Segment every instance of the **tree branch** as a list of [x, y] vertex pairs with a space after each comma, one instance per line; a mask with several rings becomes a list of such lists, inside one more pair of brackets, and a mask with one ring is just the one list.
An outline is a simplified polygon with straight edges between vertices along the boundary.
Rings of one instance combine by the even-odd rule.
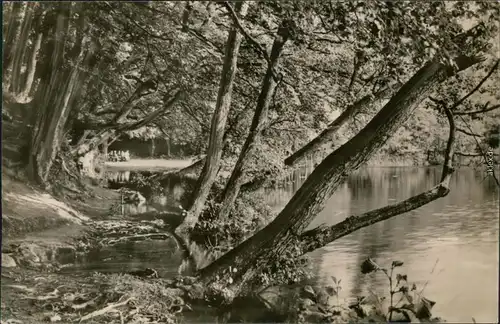
[[[257, 51], [264, 58], [268, 64], [268, 66], [272, 66], [271, 58], [267, 52], [262, 45], [257, 42], [246, 30], [243, 26], [236, 13], [230, 4], [226, 0], [221, 4], [227, 9], [231, 16], [235, 24], [241, 33], [245, 38]], [[274, 69], [271, 70], [274, 80], [280, 80], [280, 74]]]
[[450, 109], [453, 110], [457, 108], [459, 106], [480, 88], [499, 66], [500, 60], [497, 60], [495, 64], [492, 67], [487, 75], [477, 84], [475, 88], [474, 88], [467, 94], [455, 103]]
[[472, 115], [479, 114], [494, 110], [500, 108], [500, 104], [496, 105], [493, 106], [488, 108], [489, 103], [490, 102], [486, 103], [482, 109], [473, 111], [455, 112], [454, 115], [462, 116], [465, 115]]
[[470, 136], [479, 137], [485, 137], [482, 135], [476, 134], [471, 131], [468, 131], [464, 129], [457, 127], [456, 131]]
[[393, 86], [390, 86], [372, 95], [370, 94], [363, 97], [348, 107], [334, 121], [330, 123], [326, 129], [321, 132], [318, 136], [306, 144], [301, 148], [285, 159], [284, 164], [290, 166], [298, 163], [304, 159], [309, 154], [317, 150], [327, 143], [331, 141], [334, 134], [349, 120], [358, 112], [365, 109], [376, 101], [380, 100], [384, 98], [393, 91]]
[[231, 16], [235, 24], [238, 28], [247, 41], [253, 45], [256, 49], [265, 59], [268, 63], [269, 64], [271, 64], [271, 60], [266, 50], [246, 31], [233, 8], [232, 7], [227, 1], [225, 1], [221, 4], [227, 9]]
[[332, 226], [321, 226], [305, 232], [300, 236], [302, 243], [303, 253], [311, 252], [353, 232], [376, 223], [413, 210], [445, 196], [450, 192], [449, 185], [451, 176], [454, 170], [452, 166], [452, 160], [454, 152], [453, 147], [455, 140], [455, 136], [456, 128], [452, 112], [449, 108], [444, 107], [450, 126], [449, 136], [446, 150], [441, 179], [440, 183], [432, 189], [398, 203], [374, 210], [358, 215], [349, 217], [343, 221]]
[[123, 125], [121, 125], [116, 129], [121, 132], [129, 131], [137, 129], [147, 125], [154, 120], [158, 118], [163, 114], [170, 108], [180, 99], [183, 94], [183, 90], [178, 90], [170, 100], [165, 104], [163, 108], [154, 111], [142, 119], [137, 122]]
[[117, 114], [113, 119], [112, 123], [117, 124], [126, 119], [128, 114], [135, 108], [134, 103], [138, 100], [147, 95], [151, 94], [150, 90], [156, 91], [157, 87], [156, 80], [150, 79], [146, 81], [139, 84], [136, 89], [133, 93], [125, 102], [117, 113]]
[[[483, 157], [485, 162], [487, 163], [488, 161], [488, 159], [479, 142], [478, 141], [476, 136], [473, 137], [480, 152]], [[496, 175], [494, 171], [494, 169], [492, 169], [492, 175], [498, 187], [499, 186], [500, 188], [500, 182]], [[467, 123], [463, 117], [464, 116], [459, 116], [463, 123], [465, 123], [469, 130], [472, 132], [472, 130], [468, 123]]]

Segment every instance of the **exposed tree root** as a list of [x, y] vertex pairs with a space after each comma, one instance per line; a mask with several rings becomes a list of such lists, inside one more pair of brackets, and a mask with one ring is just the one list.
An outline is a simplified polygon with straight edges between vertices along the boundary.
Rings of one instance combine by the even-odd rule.
[[173, 238], [173, 234], [166, 232], [168, 233], [158, 233], [142, 234], [127, 236], [122, 237], [115, 239], [114, 239], [107, 241], [105, 239], [100, 242], [100, 244], [113, 245], [120, 242], [129, 240], [132, 241], [139, 241], [147, 239], [160, 240], [165, 240], [169, 238]]
[[[107, 306], [101, 309], [88, 314], [80, 318], [79, 322], [82, 322], [93, 318], [99, 316], [101, 316], [107, 313], [112, 312], [117, 312], [116, 308], [127, 305], [131, 300], [135, 299], [131, 297], [132, 298], [129, 298], [124, 301], [115, 303], [111, 303]], [[120, 314], [121, 319], [123, 324], [123, 316]]]

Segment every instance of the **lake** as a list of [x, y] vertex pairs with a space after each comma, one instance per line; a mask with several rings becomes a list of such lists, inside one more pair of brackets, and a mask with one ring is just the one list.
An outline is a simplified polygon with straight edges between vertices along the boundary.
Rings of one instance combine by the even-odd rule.
[[[416, 282], [419, 291], [426, 286], [423, 295], [437, 303], [434, 307], [434, 315], [439, 316], [450, 322], [470, 322], [473, 316], [478, 323], [498, 322], [499, 208], [498, 191], [492, 178], [485, 178], [485, 173], [471, 169], [459, 169], [453, 176], [449, 195], [418, 209], [360, 230], [310, 254], [314, 271], [319, 281], [331, 284], [330, 275], [342, 280], [342, 298], [364, 295], [371, 291], [388, 296], [387, 279], [382, 276], [362, 275], [359, 270], [361, 263], [369, 256], [382, 266], [389, 267], [393, 259], [405, 262], [400, 272], [408, 274], [409, 283]], [[359, 171], [349, 177], [345, 184], [332, 196], [325, 208], [316, 218], [310, 228], [323, 223], [334, 225], [347, 217], [400, 201], [433, 187], [440, 181], [441, 168], [368, 168]], [[296, 183], [292, 183], [284, 189], [269, 191], [270, 203], [278, 207], [283, 206], [302, 182], [296, 177]]]
[[[477, 322], [497, 322], [498, 315], [499, 211], [498, 191], [492, 178], [485, 177], [485, 172], [464, 168], [456, 171], [452, 178], [450, 195], [418, 209], [360, 230], [310, 254], [312, 270], [318, 283], [331, 284], [331, 275], [342, 280], [341, 299], [375, 293], [382, 296], [388, 296], [387, 279], [379, 275], [361, 275], [360, 264], [369, 256], [382, 266], [389, 267], [393, 260], [404, 261], [404, 266], [398, 269], [403, 274], [407, 274], [410, 284], [415, 283], [424, 296], [436, 302], [433, 315], [442, 317], [449, 322], [471, 322], [473, 317]], [[436, 185], [439, 181], [441, 168], [392, 168], [365, 168], [350, 176], [331, 198], [324, 209], [311, 224], [311, 228], [320, 224], [335, 224], [348, 216], [361, 213], [406, 199]], [[167, 277], [176, 275], [180, 257], [175, 251], [175, 245], [159, 241], [136, 242], [107, 248], [99, 253], [88, 266], [93, 270], [106, 271], [133, 269], [147, 266], [158, 270], [161, 275]], [[266, 190], [269, 204], [280, 210], [306, 178], [303, 170], [279, 188]], [[148, 205], [127, 207], [126, 213], [144, 212], [154, 207]]]

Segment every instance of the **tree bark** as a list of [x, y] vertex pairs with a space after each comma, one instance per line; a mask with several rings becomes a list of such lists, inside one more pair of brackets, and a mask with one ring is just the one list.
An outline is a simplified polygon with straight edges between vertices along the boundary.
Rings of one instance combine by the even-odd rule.
[[27, 3], [25, 7], [24, 15], [23, 20], [21, 24], [21, 29], [19, 37], [16, 41], [13, 51], [14, 53], [13, 60], [10, 83], [11, 89], [14, 95], [18, 95], [21, 89], [22, 81], [21, 75], [21, 71], [27, 49], [29, 48], [28, 43], [31, 27], [33, 20], [35, 6], [36, 7], [40, 5], [37, 3]]
[[[219, 90], [217, 101], [211, 124], [210, 137], [205, 162], [200, 176], [193, 191], [191, 200], [188, 207], [188, 214], [183, 223], [175, 230], [184, 235], [188, 228], [192, 227], [196, 223], [204, 205], [216, 176], [219, 169], [222, 152], [223, 139], [225, 127], [231, 104], [231, 99], [234, 80], [237, 69], [237, 60], [242, 37], [234, 25], [229, 33], [226, 45], [226, 50]], [[241, 17], [247, 14], [248, 2], [240, 2], [235, 6]]]
[[150, 156], [152, 159], [155, 155], [155, 142], [154, 138], [151, 138], [151, 149]]
[[279, 59], [284, 47], [290, 36], [290, 31], [285, 22], [279, 29], [272, 48], [271, 53], [270, 60], [259, 97], [249, 132], [230, 177], [225, 187], [221, 197], [221, 207], [218, 217], [222, 219], [228, 217], [233, 207], [235, 201], [239, 193], [243, 180], [244, 169], [248, 158], [250, 157], [254, 147], [258, 142], [267, 121], [268, 110], [277, 85], [275, 78], [275, 72], [279, 64]]
[[[231, 288], [238, 290], [244, 282], [250, 279], [264, 266], [283, 253], [293, 240], [297, 238], [323, 208], [326, 202], [349, 174], [357, 169], [370, 158], [409, 117], [418, 106], [430, 93], [436, 85], [455, 73], [452, 69], [436, 61], [428, 62], [402, 87], [380, 111], [357, 135], [325, 158], [313, 172], [280, 213], [270, 224], [211, 264], [199, 271], [200, 279], [206, 283], [212, 282], [214, 278], [230, 265], [238, 269], [237, 276], [233, 276], [234, 283]], [[481, 59], [460, 57], [456, 60], [459, 70], [463, 70], [477, 63]]]
[[367, 95], [351, 105], [343, 112], [319, 135], [300, 149], [285, 159], [284, 163], [288, 166], [296, 165], [303, 161], [307, 156], [321, 149], [326, 143], [331, 144], [335, 135], [343, 125], [359, 112], [365, 110], [376, 102], [382, 100], [390, 95], [393, 91], [393, 87], [389, 87], [372, 95]]
[[9, 14], [9, 18], [3, 43], [3, 69], [4, 73], [3, 78], [4, 82], [8, 81], [8, 77], [7, 79], [6, 76], [11, 76], [7, 73], [11, 66], [12, 60], [14, 56], [16, 48], [16, 41], [20, 32], [21, 22], [21, 13], [24, 5], [28, 5], [21, 2], [15, 2], [11, 4], [12, 8]]
[[36, 9], [35, 16], [33, 24], [35, 32], [36, 37], [33, 43], [31, 50], [31, 54], [28, 59], [23, 88], [22, 86], [17, 96], [19, 102], [30, 102], [29, 95], [32, 93], [36, 70], [38, 58], [43, 38], [43, 31], [41, 30], [43, 19], [43, 10], [41, 6], [38, 6]]
[[52, 55], [48, 63], [51, 73], [42, 79], [34, 100], [37, 106], [36, 122], [33, 131], [30, 156], [28, 166], [28, 173], [31, 179], [42, 185], [46, 185], [52, 164], [58, 152], [64, 133], [64, 128], [71, 109], [70, 103], [78, 88], [84, 83], [87, 76], [86, 67], [95, 53], [95, 44], [91, 43], [88, 49], [80, 52], [72, 69], [64, 68], [63, 63], [69, 25], [69, 18], [71, 14], [71, 4], [64, 3], [59, 5], [55, 30], [55, 37]]

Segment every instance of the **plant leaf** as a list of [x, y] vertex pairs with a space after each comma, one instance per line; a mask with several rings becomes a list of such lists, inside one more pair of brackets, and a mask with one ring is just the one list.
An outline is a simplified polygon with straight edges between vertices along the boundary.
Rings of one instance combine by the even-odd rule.
[[326, 293], [330, 296], [335, 296], [339, 293], [338, 292], [335, 288], [331, 286], [327, 286], [325, 289]]
[[362, 274], [367, 274], [375, 271], [380, 268], [378, 266], [371, 258], [367, 258], [361, 265], [361, 270]]
[[337, 284], [337, 280], [335, 276], [331, 276], [332, 279], [335, 284]]
[[393, 261], [392, 263], [392, 267], [394, 268], [403, 266], [404, 262], [400, 261]]
[[435, 302], [428, 299], [424, 297], [423, 296], [420, 300], [420, 301], [416, 307], [416, 317], [420, 320], [430, 320], [432, 313], [431, 311], [433, 306], [435, 305]]

